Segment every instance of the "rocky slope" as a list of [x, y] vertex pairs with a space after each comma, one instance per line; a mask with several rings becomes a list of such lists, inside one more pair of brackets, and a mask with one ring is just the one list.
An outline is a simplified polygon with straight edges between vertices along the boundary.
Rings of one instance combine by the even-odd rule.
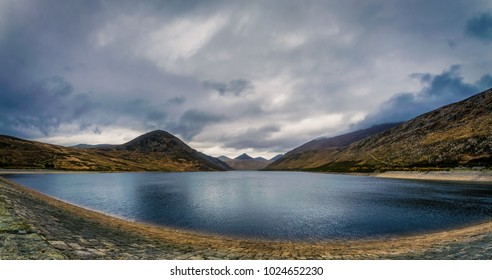
[[195, 171], [218, 170], [230, 170], [229, 166], [218, 159], [205, 155], [194, 150], [177, 138], [167, 132], [158, 130], [143, 135], [127, 143], [120, 145], [104, 146], [100, 148], [81, 148], [65, 147], [21, 139], [8, 136], [0, 136], [0, 168], [27, 168], [64, 170], [117, 171]]
[[313, 169], [319, 171], [335, 171], [350, 172], [396, 170], [421, 170], [444, 169], [451, 167], [492, 167], [492, 88], [462, 101], [448, 105], [422, 115], [384, 132], [363, 139], [352, 144], [335, 155], [330, 162]]
[[389, 129], [401, 123], [393, 123], [374, 126], [370, 128], [356, 131], [341, 135], [329, 138], [321, 138], [313, 140], [290, 151], [266, 167], [265, 170], [301, 170], [315, 168], [328, 163], [331, 162], [336, 154], [351, 144], [366, 137], [376, 134]]

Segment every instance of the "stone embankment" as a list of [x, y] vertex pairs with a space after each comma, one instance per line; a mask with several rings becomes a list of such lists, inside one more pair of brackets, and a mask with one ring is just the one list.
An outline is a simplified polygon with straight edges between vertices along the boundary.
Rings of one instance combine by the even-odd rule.
[[443, 232], [414, 236], [377, 240], [314, 242], [286, 242], [240, 239], [170, 229], [126, 221], [65, 203], [48, 197], [4, 179], [0, 178], [0, 259], [492, 259], [492, 222]]

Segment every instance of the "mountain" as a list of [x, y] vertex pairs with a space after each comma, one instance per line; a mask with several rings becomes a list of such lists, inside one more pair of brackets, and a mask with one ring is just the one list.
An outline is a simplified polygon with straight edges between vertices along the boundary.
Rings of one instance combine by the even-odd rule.
[[451, 167], [473, 167], [477, 166], [492, 167], [492, 88], [459, 102], [448, 105], [424, 114], [382, 133], [366, 138], [354, 143], [339, 153], [331, 162], [315, 169], [321, 171], [344, 171], [407, 170], [421, 170], [444, 169]]
[[233, 159], [223, 156], [218, 158], [223, 161], [235, 170], [258, 170], [263, 168], [267, 166], [271, 162], [262, 157], [253, 158], [245, 153], [244, 153], [239, 156]]
[[225, 161], [230, 160], [232, 159], [226, 156], [220, 156], [216, 158], [222, 161]]
[[299, 170], [316, 168], [330, 162], [336, 154], [351, 144], [366, 137], [380, 133], [400, 124], [402, 123], [391, 123], [387, 124], [383, 124], [333, 137], [329, 138], [319, 138], [306, 143], [290, 151], [266, 167], [265, 170]]
[[128, 142], [118, 146], [116, 146], [116, 149], [143, 153], [163, 153], [171, 155], [182, 152], [190, 153], [194, 150], [179, 139], [171, 134], [165, 131], [161, 130], [156, 130], [151, 132], [144, 134]]
[[436, 170], [443, 170], [456, 167], [492, 167], [492, 88], [464, 100], [437, 109], [395, 126], [391, 127], [384, 127], [377, 133], [377, 127], [361, 131], [326, 139], [314, 140], [291, 151], [281, 159], [268, 166], [266, 170], [291, 169], [327, 172], [368, 172], [394, 170], [415, 170], [419, 171]]
[[191, 148], [174, 136], [164, 131], [159, 130], [142, 135], [127, 143], [120, 145], [110, 145], [99, 148], [81, 148], [65, 147], [38, 142], [25, 140], [9, 136], [0, 136], [0, 168], [45, 168], [63, 170], [119, 171], [197, 171], [230, 170], [228, 165], [217, 159], [203, 154]]
[[275, 156], [270, 159], [271, 162], [274, 162], [278, 160], [283, 157], [283, 154], [279, 154]]
[[461, 166], [466, 167], [482, 166], [492, 168], [492, 88], [462, 101], [442, 107], [400, 124], [385, 124], [333, 137], [313, 140], [289, 152], [274, 162], [260, 158], [255, 160], [246, 154], [241, 155], [236, 158], [223, 161], [203, 154], [191, 148], [174, 136], [162, 130], [147, 133], [125, 144], [86, 148], [65, 147], [0, 135], [0, 168], [43, 168], [65, 170], [124, 171], [183, 171], [230, 170], [229, 165], [238, 170], [254, 170], [266, 167], [265, 170], [303, 170], [327, 172], [367, 172], [391, 170], [435, 170]]
[[238, 160], [252, 160], [253, 158], [245, 153], [242, 154], [234, 159]]

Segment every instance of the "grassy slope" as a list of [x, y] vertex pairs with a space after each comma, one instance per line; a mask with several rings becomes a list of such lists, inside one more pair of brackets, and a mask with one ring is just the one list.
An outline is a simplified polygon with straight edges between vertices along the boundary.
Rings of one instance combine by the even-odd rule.
[[190, 171], [213, 170], [223, 170], [218, 166], [207, 162], [199, 157], [199, 153], [195, 151], [196, 154], [192, 154], [185, 151], [178, 151], [174, 154], [169, 154], [157, 152], [145, 152], [120, 149], [87, 149], [71, 148], [37, 142], [20, 139], [8, 136], [0, 136], [0, 168], [30, 168], [87, 171]]
[[354, 143], [339, 153], [333, 161], [317, 168], [318, 171], [355, 171], [394, 170], [422, 170], [443, 169], [451, 167], [464, 166], [470, 167], [475, 166], [492, 167], [492, 90], [488, 90], [463, 101], [448, 105], [417, 117], [409, 121], [382, 133], [369, 137]]
[[265, 170], [304, 170], [318, 167], [330, 162], [335, 158], [336, 154], [351, 144], [366, 137], [376, 134], [389, 129], [399, 124], [397, 123], [390, 124], [383, 124], [333, 137], [327, 138], [316, 139], [302, 145], [287, 153], [280, 159], [274, 162], [265, 168]]

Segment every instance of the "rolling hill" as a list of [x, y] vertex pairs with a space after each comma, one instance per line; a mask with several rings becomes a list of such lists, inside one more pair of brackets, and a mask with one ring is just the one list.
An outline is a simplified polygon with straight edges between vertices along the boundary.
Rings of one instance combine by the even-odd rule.
[[191, 148], [174, 136], [162, 130], [156, 130], [143, 135], [127, 143], [120, 145], [97, 146], [93, 148], [83, 148], [65, 147], [21, 139], [9, 136], [0, 136], [0, 168], [43, 169], [90, 171], [198, 171], [231, 170], [229, 166], [220, 160], [203, 154]]

